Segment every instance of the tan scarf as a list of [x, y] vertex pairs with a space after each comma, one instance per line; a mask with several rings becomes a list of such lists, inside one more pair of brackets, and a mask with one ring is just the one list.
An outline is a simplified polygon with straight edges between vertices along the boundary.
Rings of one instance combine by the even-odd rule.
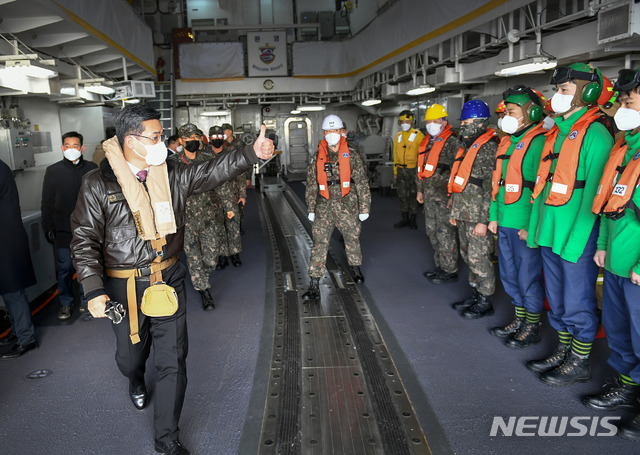
[[138, 233], [143, 240], [154, 240], [169, 234], [176, 233], [176, 226], [170, 191], [167, 167], [166, 162], [158, 166], [150, 166], [146, 180], [147, 192], [141, 182], [135, 177], [125, 159], [116, 136], [103, 142], [103, 148], [107, 159], [112, 168], [126, 200], [133, 215]]

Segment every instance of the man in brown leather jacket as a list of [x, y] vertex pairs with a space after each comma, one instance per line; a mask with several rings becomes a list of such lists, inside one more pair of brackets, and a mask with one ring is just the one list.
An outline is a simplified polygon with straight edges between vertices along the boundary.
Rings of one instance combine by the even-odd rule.
[[[86, 174], [71, 220], [73, 235], [71, 247], [78, 278], [83, 287], [91, 314], [96, 318], [105, 317], [106, 304], [109, 300], [121, 303], [127, 310], [121, 324], [113, 324], [117, 342], [116, 361], [122, 373], [129, 378], [129, 394], [136, 409], [144, 409], [149, 401], [144, 379], [145, 365], [153, 342], [157, 374], [154, 424], [155, 450], [163, 454], [182, 455], [189, 453], [180, 442], [178, 424], [186, 387], [186, 362], [187, 350], [185, 268], [175, 257], [183, 248], [186, 200], [190, 195], [208, 191], [245, 171], [259, 158], [268, 159], [274, 150], [272, 142], [264, 137], [264, 125], [254, 145], [192, 166], [184, 166], [171, 161], [167, 162], [160, 113], [144, 105], [126, 106], [116, 117], [116, 137], [104, 142], [106, 156], [99, 169]], [[145, 290], [159, 280], [176, 289], [178, 308], [171, 316], [151, 317], [140, 312], [140, 302]]]

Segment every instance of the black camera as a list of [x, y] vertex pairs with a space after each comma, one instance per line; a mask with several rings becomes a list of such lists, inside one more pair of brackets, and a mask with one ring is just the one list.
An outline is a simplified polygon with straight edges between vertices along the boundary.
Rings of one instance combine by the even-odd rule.
[[111, 320], [113, 324], [119, 324], [123, 319], [126, 314], [126, 310], [122, 304], [114, 301], [108, 300], [105, 307], [105, 315]]

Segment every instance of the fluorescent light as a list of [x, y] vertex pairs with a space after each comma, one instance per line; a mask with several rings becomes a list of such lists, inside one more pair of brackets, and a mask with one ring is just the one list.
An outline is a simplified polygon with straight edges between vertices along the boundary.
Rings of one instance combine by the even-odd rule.
[[296, 110], [301, 111], [322, 111], [326, 109], [327, 108], [323, 105], [301, 105], [296, 108]]
[[207, 117], [226, 116], [230, 114], [231, 113], [227, 110], [220, 110], [216, 111], [206, 111], [201, 113], [200, 116]]
[[76, 91], [75, 87], [61, 87], [60, 89], [60, 93], [61, 95], [72, 96], [76, 96]]
[[113, 88], [97, 83], [99, 84], [85, 84], [84, 88], [88, 92], [89, 92], [102, 95], [110, 95], [116, 92]]
[[428, 85], [421, 85], [418, 87], [416, 87], [407, 91], [405, 95], [412, 95], [412, 96], [425, 94], [428, 93], [435, 91], [435, 87], [432, 87]]
[[366, 100], [361, 103], [364, 106], [371, 106], [379, 104], [382, 102], [380, 99], [368, 99], [370, 100]]
[[506, 77], [529, 73], [555, 68], [558, 62], [554, 59], [549, 59], [545, 57], [534, 57], [514, 62], [506, 63], [502, 63], [502, 68], [496, 71], [494, 75]]
[[124, 103], [131, 104], [136, 104], [140, 103], [140, 99], [136, 98], [131, 98], [127, 99], [123, 99]]
[[302, 114], [301, 113], [301, 111], [297, 109], [295, 109], [290, 112], [290, 113], [294, 115]]

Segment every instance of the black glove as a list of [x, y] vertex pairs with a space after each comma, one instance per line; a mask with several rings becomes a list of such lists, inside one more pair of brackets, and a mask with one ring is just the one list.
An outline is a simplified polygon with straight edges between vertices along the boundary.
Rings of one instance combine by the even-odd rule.
[[54, 243], [56, 236], [54, 231], [50, 231], [46, 232], [46, 239], [50, 244], [54, 244]]

